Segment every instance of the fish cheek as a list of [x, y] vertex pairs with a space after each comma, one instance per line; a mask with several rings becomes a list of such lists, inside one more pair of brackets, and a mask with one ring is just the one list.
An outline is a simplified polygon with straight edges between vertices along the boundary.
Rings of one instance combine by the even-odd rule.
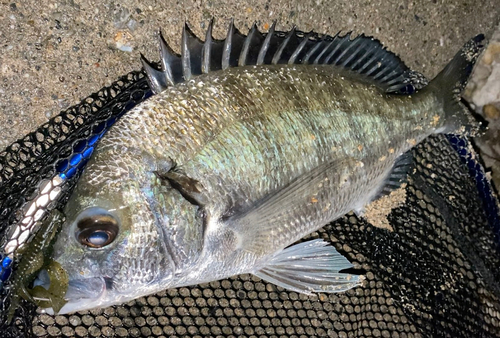
[[73, 232], [72, 222], [68, 223], [69, 217], [66, 217], [66, 223], [62, 227], [62, 229], [53, 247], [52, 258], [56, 261], [64, 266], [71, 266], [75, 265], [78, 261], [82, 259], [84, 255], [84, 250], [76, 241], [74, 237]]
[[96, 251], [92, 252], [100, 255], [95, 255], [94, 259], [98, 265], [104, 277], [112, 278], [114, 279], [124, 267], [125, 263], [123, 257], [127, 255], [129, 242], [129, 237], [131, 233], [130, 229], [120, 229], [120, 232], [114, 243], [108, 247], [101, 250], [99, 250], [103, 252]]

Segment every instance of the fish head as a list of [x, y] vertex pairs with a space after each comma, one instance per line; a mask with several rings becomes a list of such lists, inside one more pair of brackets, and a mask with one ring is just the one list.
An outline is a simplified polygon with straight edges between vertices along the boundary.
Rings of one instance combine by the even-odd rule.
[[[64, 295], [56, 295], [67, 302], [58, 312], [62, 314], [121, 303], [168, 288], [176, 278], [194, 264], [202, 249], [202, 222], [199, 217], [198, 207], [190, 203], [177, 191], [155, 173], [157, 168], [166, 164], [143, 154], [131, 154], [130, 150], [119, 155], [103, 152], [90, 161], [64, 209], [66, 220], [55, 242], [51, 259], [65, 270], [69, 280], [67, 290]], [[51, 281], [50, 271], [42, 270], [34, 284], [50, 290]]]

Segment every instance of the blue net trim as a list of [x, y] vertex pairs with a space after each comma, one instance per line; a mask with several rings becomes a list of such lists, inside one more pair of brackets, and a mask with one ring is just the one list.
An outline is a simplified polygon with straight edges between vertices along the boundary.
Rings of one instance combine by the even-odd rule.
[[486, 174], [481, 164], [470, 151], [470, 145], [467, 139], [453, 135], [446, 135], [447, 139], [460, 156], [459, 155], [461, 161], [468, 169], [470, 176], [475, 180], [478, 193], [483, 204], [485, 213], [489, 224], [493, 230], [494, 234], [494, 240], [497, 246], [498, 251], [500, 251], [500, 212], [493, 188], [486, 176]]

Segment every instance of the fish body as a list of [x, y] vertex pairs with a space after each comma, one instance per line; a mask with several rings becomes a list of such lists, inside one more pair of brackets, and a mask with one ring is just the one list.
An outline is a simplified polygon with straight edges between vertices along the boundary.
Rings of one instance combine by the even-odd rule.
[[[362, 214], [364, 206], [377, 197], [394, 176], [392, 172], [404, 153], [433, 133], [456, 131], [470, 122], [456, 98], [456, 87], [462, 88], [468, 75], [458, 74], [475, 59], [466, 60], [463, 52], [428, 86], [412, 95], [389, 94], [381, 81], [345, 68], [322, 64], [266, 64], [246, 65], [209, 72], [169, 87], [133, 109], [116, 123], [98, 145], [64, 211], [68, 221], [57, 240], [52, 258], [61, 265], [69, 276], [69, 286], [61, 313], [116, 304], [169, 288], [206, 282], [244, 273], [252, 273], [280, 286], [303, 293], [344, 291], [361, 284], [362, 276], [340, 272], [352, 265], [325, 241], [317, 240], [289, 246], [308, 234], [352, 210]], [[35, 285], [48, 285], [41, 274]]]

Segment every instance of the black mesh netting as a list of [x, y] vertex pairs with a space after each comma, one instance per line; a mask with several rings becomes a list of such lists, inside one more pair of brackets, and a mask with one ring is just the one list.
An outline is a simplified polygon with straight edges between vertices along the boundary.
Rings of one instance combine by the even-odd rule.
[[[46, 211], [61, 208], [69, 196], [86, 161], [83, 159], [73, 166], [68, 165], [68, 161], [88, 148], [89, 138], [94, 135], [101, 135], [118, 117], [152, 94], [142, 72], [131, 72], [111, 85], [88, 97], [79, 104], [68, 109], [22, 139], [12, 144], [0, 153], [0, 243], [3, 250], [8, 242], [23, 242], [23, 234], [29, 234], [29, 231], [19, 232], [12, 231], [20, 225], [26, 224], [25, 230], [34, 229], [47, 215]], [[6, 280], [3, 287], [0, 283], [0, 337], [17, 337], [21, 335], [29, 335], [29, 324], [34, 313], [34, 306], [23, 301], [13, 325], [8, 325], [7, 320], [13, 292], [11, 282], [15, 279], [17, 259], [12, 266], [13, 274], [9, 278], [9, 271], [5, 271], [5, 257], [1, 255], [0, 282]], [[46, 199], [51, 203], [41, 203], [39, 198], [47, 185], [54, 187], [53, 177], [59, 177], [60, 172], [65, 178], [60, 185], [61, 192], [56, 199]], [[27, 207], [34, 205], [43, 217], [32, 223], [38, 216], [34, 213], [27, 217]], [[22, 223], [27, 220], [31, 222]]]
[[[309, 296], [286, 291], [249, 275], [244, 275], [200, 285], [169, 290], [119, 306], [60, 316], [36, 314], [33, 306], [23, 302], [11, 325], [5, 325], [5, 310], [10, 301], [9, 279], [1, 292], [2, 337], [36, 336], [91, 337], [192, 337], [219, 336], [274, 337], [500, 337], [500, 269], [500, 258], [494, 229], [499, 226], [497, 204], [481, 168], [472, 156], [473, 152], [465, 141], [440, 135], [431, 137], [414, 149], [415, 171], [410, 175], [405, 205], [393, 210], [388, 218], [393, 231], [376, 227], [352, 215], [348, 215], [311, 235], [331, 241], [338, 250], [365, 272], [367, 278], [364, 285], [344, 293]], [[65, 112], [0, 154], [0, 237], [4, 240], [10, 235], [7, 228], [21, 221], [26, 204], [37, 195], [41, 182], [52, 177], [61, 167], [61, 162], [79, 151], [90, 135], [98, 133], [104, 124], [151, 94], [141, 73], [131, 73], [116, 83]], [[77, 178], [77, 174], [62, 185], [62, 199], [48, 204], [45, 209], [57, 208], [63, 203]]]

